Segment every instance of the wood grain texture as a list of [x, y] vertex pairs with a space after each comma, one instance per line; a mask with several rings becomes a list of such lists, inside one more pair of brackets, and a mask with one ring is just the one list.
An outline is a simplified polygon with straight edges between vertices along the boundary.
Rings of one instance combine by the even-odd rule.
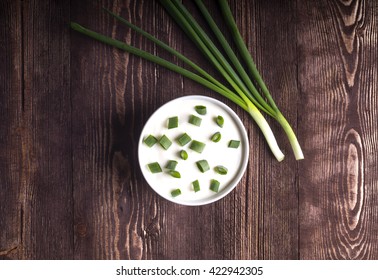
[[[257, 156], [255, 152], [251, 155], [254, 161], [250, 161], [250, 180], [248, 188], [253, 194], [255, 189], [258, 195], [250, 198], [258, 205], [259, 216], [250, 222], [255, 223], [262, 220], [259, 227], [259, 254], [253, 257], [265, 259], [297, 258], [298, 254], [298, 207], [297, 165], [283, 130], [270, 119], [270, 123], [280, 145], [286, 156], [284, 165], [271, 160], [271, 155], [261, 134], [252, 120], [248, 119], [245, 125], [255, 133], [250, 138], [251, 147], [253, 151], [260, 151]], [[279, 107], [292, 125], [294, 130], [297, 131], [296, 125], [298, 105], [298, 92], [296, 80], [297, 75], [296, 62], [296, 30], [295, 19], [296, 5], [295, 1], [256, 1], [253, 6], [240, 7], [244, 14], [239, 15], [239, 19], [244, 21], [248, 19], [256, 22], [245, 22], [245, 39], [250, 34], [254, 34], [247, 42], [251, 48], [251, 52], [264, 79]], [[261, 144], [254, 150], [254, 145], [258, 140]], [[276, 45], [276, 42], [280, 42], [278, 48], [272, 46]], [[251, 31], [248, 26], [255, 26]], [[250, 209], [249, 216], [254, 214]]]
[[23, 200], [22, 249], [20, 257], [26, 259], [64, 259], [73, 257], [73, 218], [71, 126], [71, 103], [69, 85], [70, 81], [69, 68], [70, 63], [68, 30], [66, 25], [69, 18], [69, 5], [62, 5], [58, 2], [48, 1], [27, 1], [22, 4], [23, 28], [23, 44], [24, 94], [22, 144], [22, 186], [20, 190]]
[[[268, 119], [286, 158], [282, 163], [276, 162], [256, 125], [245, 112], [229, 101], [193, 82], [158, 66], [80, 35], [68, 28], [69, 21], [75, 21], [91, 29], [124, 41], [182, 65], [179, 61], [122, 25], [101, 10], [103, 6], [119, 14], [185, 54], [218, 79], [222, 79], [183, 33], [157, 1], [114, 0], [96, 1], [1, 1], [0, 8], [0, 174], [0, 259], [377, 259], [377, 191], [378, 99], [377, 38], [378, 4], [374, 1], [323, 1], [275, 0], [230, 1], [230, 5], [242, 34], [276, 102], [296, 132], [305, 154], [305, 160], [296, 162], [284, 132], [276, 123]], [[250, 159], [246, 174], [232, 193], [216, 203], [199, 207], [180, 206], [164, 200], [151, 190], [140, 172], [137, 155], [137, 143], [144, 124], [155, 110], [169, 100], [188, 94], [202, 94], [220, 99], [237, 112], [246, 127], [251, 144]], [[215, 1], [207, 0], [206, 4], [223, 30], [227, 30]], [[204, 23], [193, 1], [182, 1], [200, 22]]]
[[22, 116], [22, 51], [21, 6], [19, 1], [2, 1], [0, 5], [0, 25], [0, 120], [0, 232], [0, 259], [17, 258], [18, 253], [21, 249], [22, 239], [22, 226], [23, 210], [21, 200], [21, 167], [22, 161], [21, 142], [22, 128], [21, 124]]
[[[377, 4], [369, 1], [321, 1], [318, 6], [303, 3], [299, 5], [301, 27], [299, 32], [300, 74], [299, 78], [301, 90], [305, 99], [302, 116], [306, 116], [300, 121], [305, 123], [301, 132], [304, 137], [305, 150], [309, 151], [307, 155], [306, 164], [300, 166], [300, 173], [304, 173], [300, 180], [300, 216], [301, 230], [300, 257], [306, 259], [363, 259], [376, 258], [377, 250], [376, 246], [377, 216], [376, 198], [377, 182], [377, 156], [375, 152], [377, 148], [377, 124], [373, 121], [377, 116], [376, 104], [377, 82], [377, 64], [370, 61], [377, 61], [376, 32]], [[312, 33], [305, 31], [311, 27]]]
[[[80, 171], [74, 175], [75, 219], [76, 230], [75, 237], [75, 258], [116, 259], [135, 259], [150, 258], [150, 249], [159, 233], [160, 222], [159, 211], [155, 196], [141, 179], [136, 151], [138, 139], [144, 122], [158, 104], [155, 85], [157, 79], [155, 67], [125, 53], [103, 45], [73, 33], [74, 40], [82, 43], [73, 45], [74, 63], [71, 70], [81, 78], [72, 81], [71, 88], [73, 96], [73, 117], [76, 121], [73, 129], [74, 169]], [[93, 13], [84, 24], [137, 46], [144, 47], [137, 36], [131, 34], [128, 29], [120, 26], [109, 16], [89, 3], [82, 3], [83, 7], [93, 7], [88, 12]], [[140, 25], [142, 17], [152, 18], [154, 3], [150, 1], [134, 3], [115, 1], [110, 8]], [[80, 20], [82, 7], [72, 13], [73, 20]], [[149, 27], [155, 22], [147, 22]], [[91, 56], [96, 59], [88, 61]], [[87, 67], [93, 63], [95, 67]], [[145, 10], [150, 14], [143, 14]]]

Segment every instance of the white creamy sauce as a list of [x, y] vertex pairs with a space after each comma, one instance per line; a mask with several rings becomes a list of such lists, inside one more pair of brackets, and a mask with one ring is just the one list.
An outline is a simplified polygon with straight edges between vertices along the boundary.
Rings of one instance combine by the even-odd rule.
[[[209, 98], [196, 96], [196, 98], [180, 98], [166, 104], [154, 113], [148, 121], [143, 129], [139, 145], [139, 160], [142, 171], [149, 185], [159, 194], [169, 200], [184, 204], [195, 204], [214, 196], [222, 195], [222, 192], [228, 192], [230, 187], [236, 184], [235, 180], [240, 180], [245, 168], [242, 161], [248, 144], [242, 134], [240, 125], [232, 114]], [[175, 140], [185, 132], [193, 139], [207, 144], [201, 154], [189, 148], [191, 141], [183, 147]], [[168, 150], [164, 150], [157, 142], [151, 149], [142, 141], [150, 134], [158, 139], [164, 134], [173, 142]], [[175, 178], [169, 175], [165, 166], [170, 159], [178, 162], [175, 170], [181, 173], [181, 178]], [[211, 169], [203, 173], [198, 169], [196, 162], [206, 158]], [[162, 169], [162, 173], [151, 173], [147, 165], [153, 162], [158, 162]], [[178, 116], [179, 124], [177, 128], [167, 129], [168, 118]], [[202, 122], [200, 127], [190, 124], [188, 121], [191, 114], [201, 118]], [[211, 179], [216, 179], [220, 184], [219, 192], [215, 193], [209, 189]], [[215, 172], [213, 168], [219, 165], [225, 166], [229, 172], [225, 175], [221, 175]], [[199, 115], [195, 110], [196, 105], [206, 106], [207, 115]], [[239, 148], [228, 148], [229, 140], [237, 140], [241, 141]], [[211, 137], [215, 132], [221, 132], [221, 141], [215, 143], [211, 141]], [[219, 114], [224, 118], [224, 124], [222, 128], [218, 126], [214, 120]], [[200, 184], [200, 191], [194, 192], [192, 184], [197, 179]], [[184, 149], [188, 154], [188, 160], [180, 159], [180, 151]], [[176, 197], [171, 197], [171, 191], [179, 188], [182, 194]]]

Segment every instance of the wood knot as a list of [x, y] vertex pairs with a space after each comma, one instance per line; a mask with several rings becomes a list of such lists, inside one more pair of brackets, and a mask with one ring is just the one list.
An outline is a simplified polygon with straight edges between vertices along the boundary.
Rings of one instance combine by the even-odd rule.
[[344, 195], [344, 204], [349, 230], [353, 230], [356, 228], [359, 221], [363, 206], [364, 190], [364, 176], [363, 167], [364, 163], [362, 142], [360, 136], [356, 130], [350, 129], [345, 136], [344, 145], [343, 179], [346, 197]]
[[147, 226], [143, 231], [144, 233], [144, 237], [157, 237], [159, 235], [160, 231], [160, 225], [157, 218], [154, 218]]
[[78, 223], [76, 226], [76, 230], [78, 237], [83, 238], [87, 236], [87, 228], [86, 224], [82, 223]]

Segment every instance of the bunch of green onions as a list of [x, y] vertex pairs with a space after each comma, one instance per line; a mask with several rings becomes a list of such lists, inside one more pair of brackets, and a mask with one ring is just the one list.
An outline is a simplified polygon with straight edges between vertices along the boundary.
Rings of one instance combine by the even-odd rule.
[[193, 70], [188, 70], [162, 58], [119, 41], [95, 32], [71, 21], [71, 28], [97, 40], [133, 54], [155, 63], [180, 74], [226, 97], [249, 113], [260, 128], [272, 152], [278, 161], [283, 161], [284, 155], [279, 147], [272, 131], [261, 111], [278, 121], [288, 137], [296, 159], [299, 160], [304, 158], [302, 151], [295, 134], [288, 122], [279, 110], [268, 90], [241, 36], [229, 6], [227, 0], [218, 0], [224, 19], [231, 32], [234, 41], [241, 57], [246, 65], [246, 71], [207, 9], [201, 0], [194, 0], [226, 54], [227, 59], [184, 6], [179, 0], [159, 0], [171, 16], [228, 83], [228, 85], [223, 84], [203, 69], [183, 55], [155, 37], [134, 25], [125, 19], [106, 9], [107, 12], [119, 21], [178, 58]]

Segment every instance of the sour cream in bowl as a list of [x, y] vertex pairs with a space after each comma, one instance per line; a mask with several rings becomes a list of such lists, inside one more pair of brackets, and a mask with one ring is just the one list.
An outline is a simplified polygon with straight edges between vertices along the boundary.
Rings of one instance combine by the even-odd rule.
[[[234, 111], [225, 104], [213, 98], [196, 95], [191, 95], [178, 98], [168, 102], [155, 111], [146, 123], [141, 133], [138, 145], [138, 153], [139, 163], [143, 176], [154, 191], [164, 198], [175, 203], [192, 206], [209, 204], [223, 198], [235, 188], [241, 179], [246, 169], [249, 155], [249, 147], [247, 134], [244, 126]], [[183, 159], [182, 151], [186, 151], [187, 159]], [[223, 124], [218, 120], [223, 119]]]

